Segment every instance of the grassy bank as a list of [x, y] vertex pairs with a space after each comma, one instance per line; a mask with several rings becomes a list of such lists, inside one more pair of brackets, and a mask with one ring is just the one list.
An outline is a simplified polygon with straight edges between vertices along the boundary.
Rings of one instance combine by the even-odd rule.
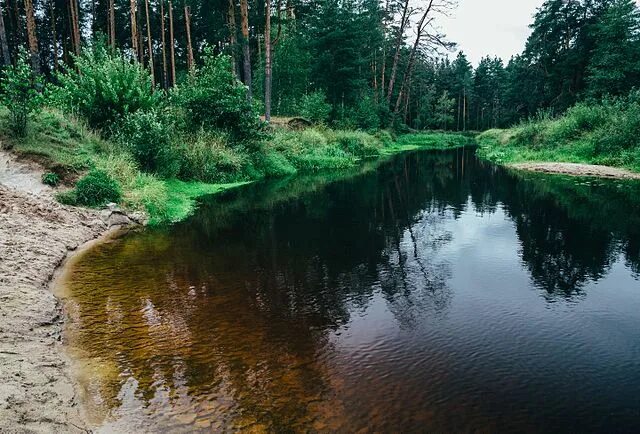
[[566, 114], [557, 118], [543, 116], [524, 122], [513, 128], [506, 130], [490, 130], [478, 136], [479, 156], [500, 164], [528, 162], [560, 162], [594, 164], [625, 168], [640, 172], [640, 108], [640, 96], [633, 92], [629, 97], [605, 101], [598, 104], [579, 104], [568, 110]]
[[[193, 180], [166, 179], [156, 174], [143, 171], [129, 150], [114, 142], [103, 138], [86, 127], [83, 122], [53, 109], [46, 109], [32, 117], [26, 137], [18, 138], [11, 134], [8, 124], [9, 113], [5, 110], [0, 111], [0, 135], [4, 144], [22, 157], [39, 162], [49, 172], [56, 175], [64, 186], [71, 188], [87, 173], [96, 169], [104, 172], [117, 181], [122, 191], [121, 205], [126, 209], [147, 212], [153, 226], [182, 220], [194, 211], [198, 197], [227, 190], [256, 180], [354, 168], [364, 161], [380, 158], [400, 152], [418, 149], [444, 149], [471, 144], [471, 139], [465, 136], [439, 133], [411, 134], [397, 138], [385, 131], [372, 134], [356, 131], [338, 131], [325, 128], [313, 128], [302, 131], [275, 130], [267, 135], [259, 149], [251, 151], [243, 148], [221, 148], [218, 153], [208, 160], [209, 166], [202, 169], [209, 178], [220, 182], [204, 182]], [[217, 144], [207, 144], [207, 149], [216, 149]], [[189, 138], [185, 138], [185, 145], [192, 146]]]

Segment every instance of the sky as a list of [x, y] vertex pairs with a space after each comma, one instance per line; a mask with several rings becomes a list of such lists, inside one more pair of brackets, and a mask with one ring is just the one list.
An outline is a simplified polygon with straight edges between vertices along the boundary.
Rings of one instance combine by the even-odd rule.
[[[529, 25], [533, 20], [533, 16], [537, 8], [541, 6], [544, 0], [459, 0], [457, 9], [451, 13], [449, 17], [439, 19], [439, 26], [450, 40], [458, 44], [458, 49], [463, 51], [475, 67], [483, 56], [487, 55], [500, 57], [506, 62], [514, 55], [522, 52], [530, 32]], [[453, 52], [449, 57], [453, 57], [457, 54]]]

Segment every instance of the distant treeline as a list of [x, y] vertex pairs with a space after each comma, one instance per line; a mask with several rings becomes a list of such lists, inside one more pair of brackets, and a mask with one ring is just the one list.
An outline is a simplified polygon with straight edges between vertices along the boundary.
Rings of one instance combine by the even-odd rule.
[[167, 88], [181, 82], [193, 66], [201, 63], [205, 46], [233, 56], [233, 69], [263, 105], [266, 116], [298, 114], [305, 95], [322, 95], [331, 106], [330, 121], [339, 127], [372, 129], [405, 123], [411, 127], [462, 130], [509, 126], [544, 109], [557, 115], [580, 100], [627, 94], [640, 80], [639, 12], [634, 0], [546, 0], [536, 13], [524, 52], [504, 64], [500, 59], [486, 58], [474, 69], [462, 52], [452, 62], [445, 57], [452, 45], [438, 29], [438, 18], [455, 8], [454, 0], [277, 0], [96, 0], [2, 0], [1, 6], [0, 43], [4, 64], [13, 63], [22, 44], [29, 49], [33, 69], [49, 79], [66, 66], [73, 66], [75, 56], [99, 37], [152, 70], [155, 86]]

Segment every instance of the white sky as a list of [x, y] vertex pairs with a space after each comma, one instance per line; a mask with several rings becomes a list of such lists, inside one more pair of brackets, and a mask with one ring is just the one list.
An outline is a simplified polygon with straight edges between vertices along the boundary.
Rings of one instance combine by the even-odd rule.
[[[541, 6], [544, 0], [459, 0], [458, 8], [447, 18], [439, 19], [439, 26], [447, 36], [449, 40], [458, 44], [458, 50], [463, 50], [475, 67], [481, 58], [487, 55], [500, 57], [506, 62], [514, 55], [520, 53], [524, 48], [526, 40], [530, 33], [528, 26], [533, 20], [533, 16], [537, 8]], [[450, 57], [456, 56], [453, 52]]]
[[[514, 55], [522, 52], [530, 32], [529, 26], [537, 9], [543, 4], [544, 0], [458, 0], [458, 8], [448, 17], [438, 19], [439, 28], [447, 35], [449, 40], [458, 44], [457, 50], [449, 55], [453, 58], [459, 49], [463, 51], [475, 67], [483, 56], [499, 56], [506, 62]], [[636, 4], [640, 5], [640, 0], [636, 0]]]

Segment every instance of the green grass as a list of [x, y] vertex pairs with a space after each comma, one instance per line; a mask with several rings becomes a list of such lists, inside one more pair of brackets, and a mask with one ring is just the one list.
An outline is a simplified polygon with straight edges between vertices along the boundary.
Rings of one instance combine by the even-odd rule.
[[564, 115], [558, 118], [541, 117], [526, 121], [517, 126], [507, 130], [488, 130], [477, 137], [479, 148], [478, 153], [480, 157], [500, 164], [509, 164], [525, 162], [559, 162], [595, 164], [626, 168], [635, 171], [640, 171], [640, 103], [630, 98], [604, 102], [593, 105], [580, 104], [572, 108]]
[[[473, 143], [468, 136], [439, 133], [411, 134], [395, 139], [385, 130], [373, 135], [362, 132], [314, 128], [302, 131], [277, 130], [265, 141], [261, 151], [253, 155], [240, 148], [225, 148], [219, 137], [214, 137], [216, 143], [201, 143], [193, 150], [195, 162], [206, 162], [209, 166], [197, 170], [206, 170], [208, 178], [215, 181], [210, 183], [172, 179], [163, 179], [156, 175], [141, 171], [133, 156], [121, 147], [102, 138], [79, 121], [53, 109], [45, 109], [30, 120], [27, 136], [22, 138], [13, 137], [7, 125], [8, 111], [0, 110], [0, 137], [17, 153], [41, 163], [47, 171], [58, 176], [63, 184], [70, 187], [92, 169], [102, 170], [117, 181], [122, 190], [121, 205], [126, 209], [145, 212], [149, 217], [149, 225], [159, 225], [177, 222], [191, 215], [197, 207], [197, 199], [202, 196], [214, 194], [264, 178], [275, 178], [337, 170], [341, 172], [364, 167], [363, 160], [373, 161], [396, 153], [420, 149], [448, 149]], [[202, 153], [209, 148], [218, 150], [210, 157], [196, 156], [195, 152]], [[61, 195], [61, 199], [69, 199], [69, 195]], [[206, 135], [197, 140], [209, 140]]]
[[416, 150], [442, 150], [453, 149], [466, 146], [471, 146], [475, 144], [475, 140], [472, 135], [457, 133], [435, 132], [425, 132], [423, 133], [415, 133], [403, 135], [398, 138], [396, 142], [384, 148], [383, 153], [387, 155], [402, 152]]
[[186, 182], [174, 179], [165, 181], [165, 185], [167, 189], [167, 198], [166, 207], [162, 215], [157, 214], [151, 218], [150, 223], [152, 225], [169, 222], [177, 222], [182, 220], [189, 216], [195, 211], [198, 197], [215, 194], [250, 183], [248, 182], [242, 182], [223, 184], [210, 184], [198, 182]]

